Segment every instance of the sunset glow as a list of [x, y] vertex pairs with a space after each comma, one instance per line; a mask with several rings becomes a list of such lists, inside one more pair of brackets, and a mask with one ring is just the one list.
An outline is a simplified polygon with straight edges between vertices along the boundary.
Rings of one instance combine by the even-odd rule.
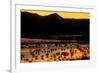
[[40, 10], [42, 11], [32, 10], [21, 10], [21, 12], [25, 12], [36, 13], [42, 16], [46, 16], [54, 13], [60, 14], [59, 15], [64, 18], [69, 18], [82, 19], [89, 19], [90, 18], [90, 14], [87, 12], [62, 12], [58, 11], [60, 12], [56, 11], [58, 12], [54, 11], [44, 11]]

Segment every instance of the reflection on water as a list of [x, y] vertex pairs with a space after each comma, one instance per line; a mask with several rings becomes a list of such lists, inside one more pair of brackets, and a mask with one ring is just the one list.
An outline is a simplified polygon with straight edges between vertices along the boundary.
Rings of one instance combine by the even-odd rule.
[[40, 39], [38, 35], [38, 37], [34, 39], [30, 38], [21, 38], [21, 63], [34, 62], [44, 62], [59, 61], [77, 60], [89, 60], [90, 56], [89, 43], [89, 36], [85, 35], [58, 35], [60, 36], [56, 35], [52, 35], [54, 36], [42, 36]]

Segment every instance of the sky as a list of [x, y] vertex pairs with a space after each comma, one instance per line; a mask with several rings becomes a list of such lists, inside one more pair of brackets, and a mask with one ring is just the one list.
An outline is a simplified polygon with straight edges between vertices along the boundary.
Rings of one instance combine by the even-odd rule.
[[25, 12], [36, 13], [42, 16], [46, 16], [54, 13], [60, 14], [59, 15], [64, 18], [69, 18], [82, 19], [89, 19], [90, 17], [90, 13], [88, 12], [64, 12], [58, 11], [60, 12], [56, 11], [50, 11], [36, 10], [21, 10], [21, 12]]

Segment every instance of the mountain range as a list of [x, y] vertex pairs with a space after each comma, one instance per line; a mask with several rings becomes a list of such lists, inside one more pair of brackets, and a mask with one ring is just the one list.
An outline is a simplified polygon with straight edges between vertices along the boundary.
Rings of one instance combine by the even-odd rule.
[[78, 35], [82, 34], [89, 35], [89, 19], [82, 19], [68, 18], [64, 18], [59, 15], [60, 14], [54, 13], [46, 16], [42, 16], [36, 13], [22, 12], [21, 13], [21, 37], [34, 37], [36, 35], [42, 36], [45, 35], [49, 36], [54, 35], [76, 35], [80, 34]]

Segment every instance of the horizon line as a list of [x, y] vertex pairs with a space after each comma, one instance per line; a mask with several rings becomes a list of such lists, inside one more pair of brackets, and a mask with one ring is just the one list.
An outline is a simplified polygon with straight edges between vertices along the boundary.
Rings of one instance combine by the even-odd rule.
[[[46, 15], [42, 15], [38, 13], [33, 13], [29, 11], [21, 11], [21, 12], [27, 12], [27, 13], [36, 14], [40, 16], [46, 17], [45, 16], [48, 16], [53, 14], [56, 14], [62, 18], [64, 18], [64, 19], [89, 19], [89, 18], [78, 18], [78, 17], [75, 17], [75, 18], [74, 17], [63, 17], [63, 16], [61, 16], [59, 13], [55, 12], [54, 13], [51, 13]], [[66, 12], [66, 13], [70, 13], [70, 12]], [[71, 12], [71, 13], [74, 13], [74, 12]], [[76, 13], [76, 12], [75, 12]], [[77, 13], [78, 13], [78, 12]], [[80, 13], [80, 12], [79, 12]], [[86, 13], [85, 14], [86, 14]]]

